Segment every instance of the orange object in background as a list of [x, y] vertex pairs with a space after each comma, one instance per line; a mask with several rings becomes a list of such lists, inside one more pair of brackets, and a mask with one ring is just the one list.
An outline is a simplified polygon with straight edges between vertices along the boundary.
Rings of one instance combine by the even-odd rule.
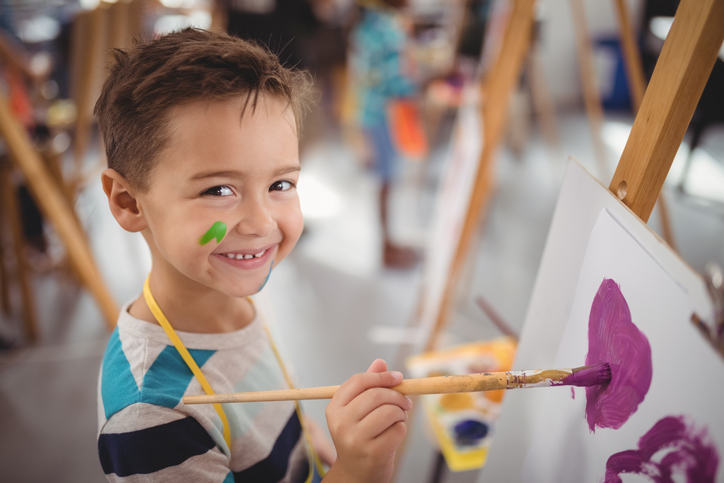
[[401, 154], [412, 159], [419, 160], [424, 159], [428, 153], [428, 146], [427, 137], [421, 119], [420, 113], [417, 105], [414, 101], [406, 99], [400, 99], [391, 102], [388, 107], [389, 123], [392, 138], [397, 148]]
[[33, 110], [27, 90], [20, 75], [13, 72], [8, 72], [6, 76], [6, 81], [8, 89], [8, 95], [11, 109], [15, 117], [24, 127], [28, 128], [34, 126]]

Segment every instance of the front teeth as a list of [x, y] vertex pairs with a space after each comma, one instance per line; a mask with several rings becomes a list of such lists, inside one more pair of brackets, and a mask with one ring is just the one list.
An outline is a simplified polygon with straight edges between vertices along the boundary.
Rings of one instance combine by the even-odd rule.
[[223, 255], [231, 259], [235, 259], [240, 260], [244, 259], [246, 260], [254, 258], [258, 258], [262, 256], [265, 252], [265, 250], [254, 255], [250, 254], [234, 254], [230, 253], [224, 254]]

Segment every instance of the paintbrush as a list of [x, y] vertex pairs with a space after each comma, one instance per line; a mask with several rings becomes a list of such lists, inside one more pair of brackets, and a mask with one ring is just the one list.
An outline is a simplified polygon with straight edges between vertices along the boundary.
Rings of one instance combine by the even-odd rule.
[[[587, 387], [608, 384], [611, 379], [611, 370], [608, 362], [571, 369], [539, 370], [496, 372], [432, 377], [404, 380], [398, 385], [391, 388], [405, 395], [415, 395], [438, 394], [472, 392], [522, 388], [561, 386], [572, 386]], [[187, 396], [183, 397], [183, 404], [197, 404], [276, 401], [331, 399], [340, 386], [321, 387], [210, 395]]]

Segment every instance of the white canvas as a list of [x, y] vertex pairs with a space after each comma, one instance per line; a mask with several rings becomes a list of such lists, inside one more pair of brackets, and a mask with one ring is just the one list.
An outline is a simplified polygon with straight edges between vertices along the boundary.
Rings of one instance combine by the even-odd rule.
[[[571, 312], [554, 365], [558, 367], [573, 367], [583, 365], [588, 347], [588, 325], [591, 304], [604, 278], [612, 279], [617, 283], [628, 304], [633, 322], [649, 341], [653, 366], [653, 378], [645, 398], [636, 411], [619, 429], [597, 428], [595, 433], [591, 433], [584, 417], [586, 397], [584, 388], [575, 388], [576, 396], [573, 400], [568, 388], [549, 389], [539, 395], [541, 401], [538, 422], [522, 468], [521, 480], [535, 483], [602, 481], [609, 455], [637, 447], [639, 439], [661, 418], [671, 415], [687, 415], [701, 427], [706, 427], [721, 455], [724, 448], [724, 414], [720, 408], [724, 397], [724, 362], [689, 321], [695, 306], [687, 293], [616, 221], [607, 211], [603, 209], [593, 230], [580, 274]], [[642, 476], [629, 475], [626, 481], [652, 481]]]
[[[578, 163], [572, 160], [569, 164], [557, 204], [522, 332], [514, 367], [519, 370], [583, 365], [587, 349], [586, 331], [592, 299], [604, 276], [612, 278], [618, 283], [632, 313], [633, 321], [647, 336], [652, 348], [653, 378], [650, 390], [637, 412], [619, 430], [599, 429], [591, 436], [584, 416], [585, 390], [576, 389], [576, 399], [571, 399], [570, 389], [552, 388], [508, 391], [487, 464], [480, 473], [477, 483], [529, 481], [603, 481], [606, 461], [611, 454], [628, 449], [634, 450], [639, 439], [664, 412], [681, 407], [675, 414], [690, 414], [703, 419], [702, 425], [711, 425], [721, 454], [721, 418], [715, 411], [721, 404], [724, 388], [721, 369], [722, 361], [703, 340], [688, 320], [692, 310], [707, 322], [712, 323], [712, 306], [703, 280], [633, 213]], [[608, 238], [589, 246], [603, 212]], [[601, 253], [590, 263], [587, 256], [597, 243], [607, 250], [611, 259], [605, 262]], [[561, 458], [572, 466], [562, 472]], [[588, 264], [600, 263], [589, 275]], [[697, 395], [696, 401], [686, 399], [687, 394]], [[676, 382], [662, 382], [673, 369], [669, 379]], [[669, 347], [673, 341], [681, 344], [675, 348]], [[638, 480], [624, 476], [623, 482]], [[704, 376], [694, 373], [705, 368]], [[719, 467], [718, 479], [724, 478]]]

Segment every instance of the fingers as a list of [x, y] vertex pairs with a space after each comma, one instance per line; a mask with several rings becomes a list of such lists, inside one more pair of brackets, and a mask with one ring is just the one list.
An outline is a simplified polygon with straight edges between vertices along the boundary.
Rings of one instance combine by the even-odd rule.
[[391, 372], [370, 372], [358, 374], [353, 376], [340, 386], [332, 400], [332, 403], [344, 406], [348, 404], [360, 394], [369, 389], [377, 387], [392, 387], [401, 384], [403, 377], [400, 372], [395, 371]]
[[385, 404], [376, 408], [366, 415], [359, 423], [360, 434], [367, 440], [371, 440], [379, 437], [397, 423], [405, 423], [408, 418], [407, 412], [397, 405]]
[[369, 373], [376, 373], [385, 372], [388, 370], [386, 362], [382, 359], [376, 359], [376, 360], [372, 362], [372, 363], [366, 372]]
[[330, 432], [339, 456], [330, 473], [344, 475], [341, 481], [389, 481], [394, 463], [395, 450], [400, 444], [406, 433], [407, 410], [412, 406], [411, 400], [392, 388], [402, 382], [402, 374], [398, 372], [389, 372], [384, 360], [378, 359], [371, 364], [366, 373], [354, 375], [339, 388], [325, 411]]
[[400, 408], [403, 412], [412, 408], [412, 401], [397, 391], [382, 387], [368, 389], [364, 394], [364, 397], [357, 397], [348, 404], [348, 413], [350, 418], [354, 421], [360, 421], [377, 408], [384, 405], [391, 405]]

